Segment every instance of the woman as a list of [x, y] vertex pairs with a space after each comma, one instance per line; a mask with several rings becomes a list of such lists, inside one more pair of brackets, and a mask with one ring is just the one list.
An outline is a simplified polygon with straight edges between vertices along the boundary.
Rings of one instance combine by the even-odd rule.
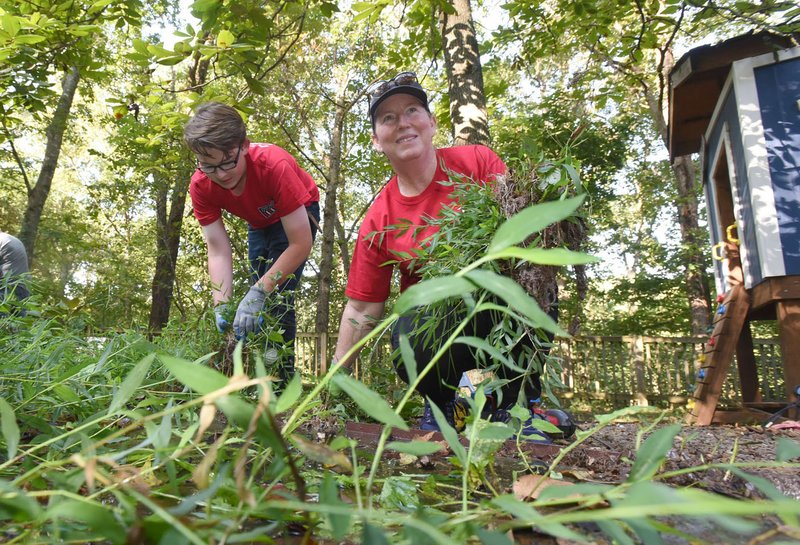
[[[490, 183], [507, 173], [506, 164], [487, 146], [475, 145], [436, 149], [432, 143], [438, 125], [429, 108], [427, 95], [413, 72], [403, 72], [394, 78], [374, 84], [367, 91], [374, 149], [386, 156], [394, 171], [394, 175], [371, 205], [360, 228], [345, 290], [348, 300], [342, 316], [334, 359], [335, 364], [373, 328], [382, 315], [389, 294], [394, 263], [399, 267], [401, 292], [420, 280], [411, 260], [398, 260], [398, 256], [412, 254], [434, 230], [424, 218], [437, 216], [443, 207], [453, 202], [453, 184], [449, 183], [448, 170], [480, 184]], [[466, 344], [453, 344], [436, 368], [423, 379], [417, 390], [426, 400], [426, 408], [420, 423], [422, 429], [439, 430], [428, 403], [438, 405], [450, 423], [454, 424], [455, 392], [464, 371], [478, 367], [475, 355]], [[392, 345], [397, 349], [401, 334], [408, 334], [420, 372], [428, 363], [438, 348], [423, 341], [422, 334], [415, 334], [415, 327], [425, 320], [425, 316], [404, 316], [393, 328]], [[510, 381], [503, 387], [501, 404], [493, 419], [508, 420], [507, 409], [516, 402], [523, 380], [519, 374], [501, 366], [497, 375]], [[466, 327], [464, 335], [486, 337], [499, 317], [484, 311]], [[539, 380], [537, 375], [526, 381], [526, 397], [539, 397]], [[456, 323], [439, 323], [436, 338], [442, 340]], [[399, 360], [394, 361], [399, 376], [408, 383], [404, 366]], [[344, 372], [349, 372], [355, 357], [343, 363]], [[514, 356], [520, 356], [525, 342], [517, 344]], [[523, 433], [538, 433], [527, 425]]]

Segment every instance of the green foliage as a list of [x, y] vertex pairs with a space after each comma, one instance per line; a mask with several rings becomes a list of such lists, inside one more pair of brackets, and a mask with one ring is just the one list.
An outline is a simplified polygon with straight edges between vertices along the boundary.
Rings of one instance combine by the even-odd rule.
[[[448, 431], [456, 476], [432, 474], [421, 482], [417, 475], [387, 475], [373, 481], [364, 478], [362, 463], [384, 459], [381, 444], [374, 452], [356, 451], [354, 442], [340, 438], [325, 446], [301, 438], [297, 426], [317, 404], [318, 389], [301, 393], [296, 384], [275, 401], [266, 387], [254, 395], [249, 386], [267, 386], [267, 378], [223, 377], [207, 368], [217, 356], [195, 353], [185, 339], [163, 338], [157, 346], [131, 334], [88, 343], [74, 333], [67, 319], [4, 318], [0, 325], [0, 349], [5, 361], [0, 378], [4, 393], [0, 442], [7, 457], [0, 457], [0, 518], [3, 532], [17, 543], [58, 543], [65, 539], [125, 543], [132, 534], [151, 539], [199, 543], [277, 538], [287, 527], [302, 524], [315, 538], [341, 540], [369, 539], [369, 543], [503, 543], [504, 531], [530, 527], [553, 536], [585, 541], [583, 522], [595, 522], [606, 535], [624, 543], [638, 539], [652, 542], [673, 531], [658, 520], [665, 516], [705, 517], [734, 531], [753, 531], [749, 520], [767, 512], [780, 518], [787, 529], [795, 527], [800, 508], [767, 481], [745, 470], [755, 463], [718, 466], [753, 484], [766, 498], [758, 501], [733, 500], [694, 489], [675, 489], [661, 483], [676, 474], [662, 469], [680, 425], [657, 427], [647, 409], [630, 408], [597, 418], [597, 424], [560, 453], [550, 469], [596, 432], [622, 418], [640, 418], [649, 435], [638, 450], [627, 481], [621, 483], [547, 487], [527, 502], [501, 493], [494, 480], [494, 455], [512, 431], [503, 425], [469, 417], [466, 448]], [[442, 445], [417, 442], [387, 444], [395, 450], [418, 456], [435, 453]], [[76, 402], [59, 398], [53, 385], [67, 382]], [[797, 445], [784, 443], [777, 456], [796, 460]], [[234, 352], [234, 368], [244, 372], [245, 346]], [[471, 414], [479, 414], [485, 399], [479, 391]], [[340, 499], [341, 486], [356, 498], [351, 504]], [[334, 465], [342, 472], [319, 471], [319, 463]], [[764, 462], [794, 470], [797, 462]], [[453, 511], [454, 494], [461, 496], [461, 510]], [[714, 467], [680, 469], [697, 474]], [[307, 493], [316, 491], [320, 501], [307, 501]], [[19, 435], [6, 423], [13, 418]], [[47, 357], [55, 349], [59, 358]]]

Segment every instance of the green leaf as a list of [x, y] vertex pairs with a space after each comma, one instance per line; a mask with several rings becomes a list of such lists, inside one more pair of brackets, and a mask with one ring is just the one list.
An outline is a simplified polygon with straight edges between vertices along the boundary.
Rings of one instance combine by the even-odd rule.
[[199, 18], [202, 18], [201, 15], [206, 12], [210, 11], [215, 8], [219, 5], [221, 5], [221, 0], [196, 0], [190, 7], [192, 14]]
[[385, 479], [380, 495], [380, 501], [382, 506], [386, 509], [412, 510], [420, 507], [421, 503], [418, 496], [416, 486], [412, 479], [406, 476], [391, 476]]
[[172, 56], [155, 59], [157, 63], [166, 66], [172, 66], [177, 64], [183, 61], [187, 57], [184, 55], [179, 55], [175, 56]]
[[276, 405], [275, 413], [279, 414], [286, 411], [294, 405], [300, 397], [302, 393], [302, 381], [298, 372], [288, 384], [279, 398]]
[[228, 377], [216, 370], [181, 359], [166, 355], [158, 355], [159, 358], [167, 369], [171, 372], [176, 379], [196, 392], [204, 395], [224, 387], [228, 382]]
[[581, 195], [564, 200], [548, 202], [531, 206], [514, 215], [501, 225], [489, 246], [488, 253], [494, 253], [513, 245], [522, 242], [532, 234], [540, 231], [549, 225], [571, 216], [583, 202], [585, 195]]
[[396, 414], [386, 401], [378, 394], [359, 381], [342, 373], [337, 373], [331, 380], [353, 399], [356, 403], [364, 412], [382, 423], [404, 430], [409, 430], [408, 426], [398, 414]]
[[4, 521], [29, 522], [36, 520], [41, 516], [42, 509], [38, 502], [33, 498], [27, 495], [25, 491], [20, 489], [16, 488], [5, 480], [0, 479], [0, 520]]
[[397, 300], [394, 307], [396, 313], [402, 315], [418, 306], [428, 305], [448, 298], [462, 295], [474, 291], [474, 286], [463, 277], [453, 276], [444, 276], [425, 280], [413, 285], [403, 292]]
[[373, 545], [391, 545], [381, 529], [366, 523], [364, 525], [362, 539], [361, 543]]
[[524, 289], [512, 279], [487, 270], [477, 269], [467, 273], [466, 277], [480, 287], [496, 295], [502, 299], [512, 308], [524, 315], [535, 325], [558, 336], [569, 337], [568, 333], [558, 326], [556, 322], [541, 309], [536, 301], [526, 293]]
[[467, 453], [465, 448], [460, 442], [458, 434], [454, 428], [448, 423], [446, 418], [440, 408], [435, 404], [429, 401], [432, 410], [436, 421], [439, 426], [441, 432], [449, 446], [463, 466], [466, 467], [467, 463]]
[[413, 348], [411, 346], [407, 333], [404, 332], [399, 335], [399, 348], [403, 364], [407, 374], [409, 384], [414, 383], [417, 378], [417, 366]]
[[149, 43], [137, 38], [133, 38], [132, 45], [135, 51], [143, 55], [150, 57], [152, 54], [150, 50], [148, 49]]
[[[324, 475], [319, 497], [321, 505], [330, 505], [335, 507], [339, 507], [345, 505], [339, 495], [339, 490], [335, 478], [331, 472], [326, 471]], [[350, 529], [350, 522], [351, 518], [350, 514], [341, 514], [327, 513], [326, 515], [336, 542], [340, 542]]]
[[20, 24], [19, 19], [15, 16], [8, 13], [4, 13], [0, 18], [0, 26], [10, 37], [14, 37], [19, 32], [20, 28]]
[[151, 353], [141, 360], [127, 375], [120, 386], [115, 393], [110, 404], [107, 415], [112, 415], [119, 409], [124, 406], [135, 393], [141, 385], [149, 370], [155, 358], [155, 354]]
[[385, 448], [398, 452], [415, 456], [422, 456], [434, 454], [442, 450], [442, 446], [437, 443], [426, 441], [410, 441], [406, 442], [402, 441], [392, 441], [387, 444]]
[[504, 365], [518, 372], [525, 372], [525, 370], [516, 365], [500, 350], [482, 338], [470, 336], [464, 336], [456, 338], [455, 343], [464, 344], [470, 346], [486, 353], [492, 361], [500, 362]]
[[476, 535], [480, 540], [483, 545], [514, 545], [512, 541], [508, 538], [506, 534], [496, 531], [489, 530], [479, 527], [478, 526], [475, 530]]
[[230, 47], [234, 44], [235, 40], [233, 33], [227, 30], [223, 30], [218, 33], [216, 42], [217, 46], [223, 49]]
[[[605, 534], [613, 538], [614, 542], [620, 545], [635, 545], [635, 543], [627, 534], [623, 526], [617, 522], [612, 520], [601, 520], [596, 522]], [[553, 489], [557, 487], [549, 487]]]
[[46, 519], [56, 521], [61, 518], [81, 522], [96, 532], [101, 536], [115, 544], [123, 544], [126, 540], [126, 533], [124, 529], [117, 521], [110, 508], [105, 508], [89, 501], [65, 500], [57, 503], [43, 514]]
[[516, 246], [512, 246], [491, 255], [492, 257], [501, 258], [517, 258], [532, 263], [543, 265], [561, 266], [586, 264], [599, 262], [601, 260], [591, 255], [562, 248], [545, 249], [541, 248], [521, 248]]
[[778, 439], [776, 450], [776, 457], [777, 461], [784, 462], [800, 457], [800, 442], [789, 439], [790, 438], [782, 437]]
[[13, 408], [0, 396], [0, 429], [6, 444], [6, 448], [9, 460], [15, 457], [20, 438], [20, 433]]
[[65, 384], [55, 384], [53, 387], [53, 391], [63, 400], [69, 403], [79, 403], [81, 399], [70, 387]]
[[32, 34], [25, 34], [23, 35], [18, 35], [14, 38], [14, 42], [18, 44], [34, 44], [42, 42], [47, 39], [43, 36]]
[[501, 512], [505, 512], [530, 525], [536, 525], [544, 531], [556, 537], [574, 540], [578, 542], [585, 542], [585, 538], [579, 534], [558, 523], [549, 522], [531, 506], [510, 495], [503, 495], [495, 498], [492, 503], [498, 507]]
[[672, 448], [675, 436], [681, 431], [682, 426], [679, 423], [656, 430], [648, 437], [638, 450], [635, 462], [632, 467], [627, 480], [628, 483], [648, 480], [653, 477], [664, 462], [667, 452]]
[[233, 356], [233, 362], [234, 366], [233, 371], [235, 376], [244, 375], [244, 368], [242, 356], [242, 352], [244, 343], [243, 339], [239, 341], [234, 349]]
[[569, 487], [553, 486], [548, 487], [541, 491], [538, 496], [539, 500], [561, 499], [566, 497], [579, 495], [586, 496], [590, 496], [603, 494], [614, 488], [613, 486], [604, 484], [588, 483], [577, 483]]
[[483, 426], [478, 432], [478, 439], [485, 441], [502, 442], [512, 437], [516, 433], [509, 426], [503, 423], [491, 422]]

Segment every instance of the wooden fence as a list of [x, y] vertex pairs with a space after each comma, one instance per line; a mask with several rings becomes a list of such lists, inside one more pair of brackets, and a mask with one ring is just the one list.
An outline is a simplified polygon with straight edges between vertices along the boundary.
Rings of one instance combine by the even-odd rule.
[[[558, 396], [575, 400], [582, 399], [607, 402], [610, 407], [620, 407], [635, 404], [665, 406], [685, 403], [694, 391], [696, 363], [707, 339], [695, 337], [586, 336], [567, 339], [557, 339], [551, 354], [559, 359], [562, 367], [561, 378], [568, 389]], [[754, 339], [754, 352], [759, 372], [760, 388], [764, 401], [782, 401], [786, 399], [779, 341], [772, 339]], [[297, 366], [304, 374], [317, 375], [325, 371], [336, 342], [336, 334], [299, 333], [297, 337], [296, 354]], [[736, 404], [740, 398], [739, 377], [734, 364], [722, 392], [721, 404]], [[387, 339], [383, 338], [370, 348], [373, 360], [389, 366], [391, 350]]]

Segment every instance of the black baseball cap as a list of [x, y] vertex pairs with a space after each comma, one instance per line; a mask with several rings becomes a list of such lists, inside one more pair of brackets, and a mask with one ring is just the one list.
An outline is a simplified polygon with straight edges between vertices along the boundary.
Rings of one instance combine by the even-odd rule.
[[367, 93], [369, 101], [369, 113], [373, 128], [375, 125], [375, 115], [380, 104], [388, 98], [397, 94], [408, 94], [413, 96], [419, 100], [427, 111], [430, 112], [427, 94], [418, 81], [414, 72], [402, 72], [391, 79], [377, 82], [373, 84], [367, 89]]

